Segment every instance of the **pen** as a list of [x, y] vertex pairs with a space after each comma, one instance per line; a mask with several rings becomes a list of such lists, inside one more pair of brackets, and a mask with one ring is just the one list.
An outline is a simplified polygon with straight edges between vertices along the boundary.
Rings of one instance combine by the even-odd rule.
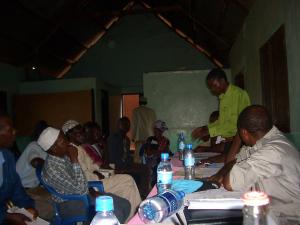
[[10, 201], [9, 200], [6, 204], [7, 208], [10, 209], [14, 207], [14, 204]]

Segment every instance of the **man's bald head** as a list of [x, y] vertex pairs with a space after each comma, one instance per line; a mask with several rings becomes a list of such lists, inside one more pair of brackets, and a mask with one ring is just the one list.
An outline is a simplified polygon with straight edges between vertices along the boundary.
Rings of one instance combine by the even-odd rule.
[[246, 130], [253, 135], [255, 135], [259, 133], [265, 134], [266, 133], [272, 128], [273, 124], [272, 119], [268, 111], [265, 107], [258, 105], [247, 106], [240, 114], [237, 123], [238, 129], [244, 129]]

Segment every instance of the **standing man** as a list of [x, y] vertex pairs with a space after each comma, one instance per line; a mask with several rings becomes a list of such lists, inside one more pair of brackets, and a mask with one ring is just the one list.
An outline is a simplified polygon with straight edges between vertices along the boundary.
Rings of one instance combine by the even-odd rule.
[[202, 139], [207, 136], [214, 137], [220, 136], [228, 140], [232, 140], [232, 144], [228, 145], [228, 149], [224, 149], [225, 153], [229, 150], [228, 154], [225, 157], [225, 162], [232, 161], [239, 150], [241, 144], [241, 140], [237, 134], [237, 120], [240, 113], [243, 109], [250, 105], [250, 100], [247, 92], [234, 85], [230, 84], [227, 79], [225, 72], [219, 68], [215, 68], [209, 72], [206, 78], [207, 85], [211, 92], [219, 98], [219, 118], [214, 122], [209, 124], [209, 125], [196, 128], [192, 133], [192, 137], [195, 139]]
[[140, 147], [145, 143], [148, 137], [153, 135], [152, 126], [156, 119], [156, 116], [154, 110], [146, 106], [147, 102], [147, 100], [145, 97], [141, 96], [139, 102], [140, 106], [134, 109], [132, 119], [132, 139], [134, 140], [135, 144], [135, 149], [134, 162], [138, 163], [142, 162], [141, 161], [139, 154]]

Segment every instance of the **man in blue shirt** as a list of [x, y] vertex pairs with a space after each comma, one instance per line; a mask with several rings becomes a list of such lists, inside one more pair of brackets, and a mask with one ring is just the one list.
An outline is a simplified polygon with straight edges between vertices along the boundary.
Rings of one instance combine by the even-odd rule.
[[31, 221], [30, 219], [22, 214], [16, 213], [7, 213], [7, 203], [10, 202], [16, 206], [20, 208], [26, 208], [30, 212], [36, 217], [38, 213], [34, 208], [34, 203], [32, 199], [26, 194], [19, 177], [16, 171], [14, 156], [8, 149], [12, 146], [15, 139], [15, 130], [13, 127], [11, 119], [6, 115], [0, 112], [0, 224], [26, 225], [25, 221]]

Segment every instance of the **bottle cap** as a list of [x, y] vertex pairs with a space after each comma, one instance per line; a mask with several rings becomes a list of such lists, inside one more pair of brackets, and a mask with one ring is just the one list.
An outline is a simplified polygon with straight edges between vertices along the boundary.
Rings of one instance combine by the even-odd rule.
[[269, 204], [269, 199], [266, 193], [262, 192], [258, 192], [254, 191], [255, 192], [248, 192], [244, 194], [243, 199], [244, 204], [250, 206], [260, 206]]
[[113, 202], [113, 198], [109, 196], [100, 196], [96, 198], [96, 205], [95, 203], [96, 209], [95, 207], [96, 212], [103, 211], [110, 211], [114, 210]]
[[161, 153], [161, 159], [166, 160], [169, 158], [169, 154], [167, 153]]
[[144, 204], [142, 208], [140, 207], [138, 211], [140, 217], [143, 221], [143, 217], [144, 218], [149, 221], [151, 221], [155, 220], [156, 215], [157, 211], [155, 206], [153, 204], [151, 200], [146, 200], [147, 202], [148, 203]]
[[192, 150], [192, 144], [187, 144], [187, 148], [188, 150]]
[[185, 196], [185, 192], [181, 191], [177, 191], [179, 195], [181, 198], [182, 200]]

